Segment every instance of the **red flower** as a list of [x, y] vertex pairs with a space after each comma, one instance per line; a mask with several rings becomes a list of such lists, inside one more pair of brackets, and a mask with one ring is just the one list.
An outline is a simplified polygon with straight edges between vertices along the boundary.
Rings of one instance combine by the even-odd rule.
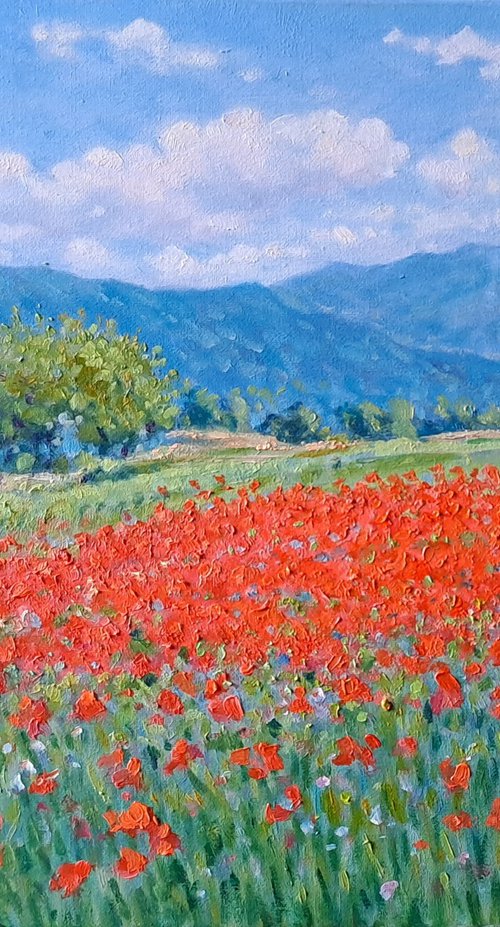
[[280, 749], [279, 745], [266, 743], [257, 743], [254, 747], [255, 752], [261, 759], [268, 772], [277, 771], [284, 769], [283, 761], [278, 754]]
[[493, 828], [500, 831], [500, 798], [494, 798], [491, 809], [489, 814], [486, 820], [486, 826]]
[[454, 766], [451, 762], [450, 758], [446, 758], [440, 765], [441, 774], [446, 786], [449, 791], [467, 790], [469, 786], [471, 777], [471, 770], [468, 764], [463, 761]]
[[472, 827], [472, 817], [466, 812], [462, 811], [462, 812], [451, 814], [443, 818], [443, 824], [449, 829], [455, 832]]
[[26, 730], [30, 738], [35, 739], [43, 732], [49, 729], [47, 723], [50, 717], [50, 713], [47, 706], [43, 700], [34, 701], [30, 697], [26, 696], [20, 700], [18, 711], [9, 718], [11, 724], [18, 728]]
[[425, 840], [420, 839], [420, 840], [415, 841], [413, 845], [416, 850], [418, 851], [422, 851], [430, 848], [430, 844]]
[[124, 769], [119, 769], [114, 772], [111, 778], [113, 783], [117, 788], [122, 789], [130, 786], [140, 790], [143, 787], [141, 759], [133, 757], [129, 761]]
[[294, 812], [279, 805], [280, 804], [273, 806], [267, 803], [265, 811], [265, 822], [272, 825], [278, 822], [283, 822], [288, 820]]
[[418, 753], [418, 741], [413, 737], [404, 737], [399, 739], [394, 750], [394, 754], [408, 758], [412, 758]]
[[292, 713], [303, 714], [312, 713], [314, 709], [309, 702], [305, 695], [305, 688], [301, 686], [297, 686], [294, 691], [295, 697], [289, 705], [289, 709]]
[[123, 832], [134, 838], [139, 833], [144, 832], [148, 832], [150, 828], [160, 824], [152, 808], [140, 802], [133, 802], [125, 811], [118, 813], [111, 811], [106, 812], [103, 816], [109, 826], [110, 833], [116, 833]]
[[241, 721], [244, 717], [244, 709], [238, 696], [234, 695], [219, 696], [219, 697], [211, 700], [208, 704], [208, 709], [213, 718], [219, 723], [223, 723], [233, 721]]
[[365, 736], [364, 740], [367, 745], [371, 750], [378, 749], [382, 746], [382, 741], [375, 735], [370, 733]]
[[354, 702], [363, 702], [372, 701], [373, 697], [369, 687], [356, 676], [350, 676], [340, 680], [337, 685], [337, 691], [341, 703]]
[[74, 714], [78, 719], [89, 722], [94, 720], [104, 714], [107, 710], [94, 692], [88, 690], [84, 690], [78, 699], [75, 704]]
[[31, 784], [28, 791], [35, 794], [46, 795], [54, 792], [57, 787], [57, 782], [56, 780], [59, 775], [59, 770], [53, 770], [55, 771], [40, 774]]
[[250, 762], [250, 748], [247, 747], [234, 750], [230, 755], [230, 762], [235, 765], [244, 766], [248, 766]]
[[164, 766], [165, 774], [170, 775], [177, 769], [187, 769], [194, 760], [202, 757], [203, 755], [200, 749], [196, 745], [190, 744], [187, 740], [183, 739], [177, 742], [172, 748], [170, 761]]
[[184, 706], [181, 699], [177, 694], [170, 690], [165, 689], [160, 694], [157, 701], [158, 706], [168, 715], [180, 715], [184, 713]]
[[302, 802], [302, 797], [300, 789], [297, 785], [292, 785], [285, 788], [284, 792], [285, 796], [291, 804], [293, 812], [295, 811], [301, 806]]
[[109, 769], [113, 769], [119, 766], [123, 763], [124, 756], [124, 752], [122, 748], [118, 748], [108, 755], [104, 755], [98, 760], [97, 765], [100, 768]]
[[174, 854], [176, 850], [180, 848], [181, 845], [179, 837], [174, 833], [168, 824], [160, 824], [151, 828], [149, 831], [150, 846], [153, 853], [162, 856], [170, 856]]
[[332, 761], [333, 765], [340, 766], [351, 765], [358, 760], [364, 764], [367, 768], [375, 765], [373, 753], [368, 746], [364, 747], [360, 746], [351, 736], [345, 736], [337, 741], [337, 748], [338, 754]]
[[59, 891], [63, 893], [63, 897], [68, 897], [76, 893], [80, 887], [86, 880], [94, 867], [88, 862], [82, 860], [75, 863], [65, 863], [60, 866], [55, 874], [50, 881], [49, 886], [51, 891]]
[[124, 879], [134, 879], [144, 870], [148, 862], [147, 857], [132, 849], [126, 847], [120, 850], [120, 858], [115, 868], [118, 875]]

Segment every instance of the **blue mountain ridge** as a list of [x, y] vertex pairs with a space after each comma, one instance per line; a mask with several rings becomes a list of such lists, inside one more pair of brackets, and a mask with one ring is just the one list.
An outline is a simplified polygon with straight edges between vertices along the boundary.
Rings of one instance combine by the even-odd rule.
[[137, 333], [151, 346], [161, 344], [169, 364], [197, 384], [224, 395], [237, 386], [245, 389], [251, 385], [277, 390], [283, 387], [282, 405], [301, 399], [330, 419], [339, 402], [370, 400], [382, 404], [399, 395], [413, 399], [421, 411], [430, 410], [441, 393], [452, 399], [469, 398], [482, 408], [493, 402], [500, 404], [500, 247], [470, 245], [446, 254], [420, 253], [387, 265], [359, 266], [340, 263], [272, 286], [245, 284], [210, 290], [153, 290], [113, 280], [84, 279], [46, 267], [0, 268], [0, 320], [8, 321], [13, 304], [29, 319], [37, 309], [46, 317], [85, 309], [88, 321], [115, 318], [121, 332]]

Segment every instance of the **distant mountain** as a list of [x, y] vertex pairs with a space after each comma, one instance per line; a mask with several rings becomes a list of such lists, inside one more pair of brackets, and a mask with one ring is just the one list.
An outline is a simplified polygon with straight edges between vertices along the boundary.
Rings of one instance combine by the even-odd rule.
[[101, 317], [116, 319], [122, 332], [139, 332], [149, 345], [162, 344], [169, 364], [197, 383], [224, 395], [235, 386], [259, 385], [275, 390], [285, 386], [283, 404], [302, 398], [328, 416], [341, 401], [371, 399], [380, 404], [397, 395], [415, 399], [421, 409], [429, 408], [441, 393], [453, 398], [470, 398], [482, 407], [492, 402], [500, 403], [500, 247], [468, 246], [447, 254], [420, 254], [383, 266], [364, 267], [340, 264], [270, 287], [248, 284], [205, 291], [154, 291], [110, 280], [87, 280], [46, 268], [0, 268], [0, 319], [7, 320], [14, 304], [30, 315], [37, 309], [47, 317], [84, 308], [91, 322]]

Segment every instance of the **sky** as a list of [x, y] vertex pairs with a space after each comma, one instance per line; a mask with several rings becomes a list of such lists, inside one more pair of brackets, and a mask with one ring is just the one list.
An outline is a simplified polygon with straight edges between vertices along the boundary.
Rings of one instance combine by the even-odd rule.
[[354, 2], [317, 0], [3, 0], [0, 34], [0, 263], [8, 266], [45, 264], [86, 277], [112, 277], [152, 287], [209, 287], [248, 281], [273, 282], [336, 262], [386, 263], [418, 251], [447, 251], [469, 242], [499, 243], [500, 222], [500, 3]]

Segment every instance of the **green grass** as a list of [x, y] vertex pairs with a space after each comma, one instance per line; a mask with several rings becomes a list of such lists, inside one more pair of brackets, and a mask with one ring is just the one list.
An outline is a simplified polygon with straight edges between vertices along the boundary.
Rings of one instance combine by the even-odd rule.
[[352, 483], [374, 470], [384, 477], [414, 469], [419, 476], [426, 476], [433, 465], [440, 463], [448, 469], [457, 465], [469, 469], [490, 464], [500, 465], [500, 439], [469, 439], [465, 436], [459, 440], [442, 439], [431, 442], [387, 441], [359, 444], [344, 453], [326, 450], [312, 452], [292, 450], [290, 454], [273, 457], [266, 453], [241, 451], [212, 451], [195, 459], [174, 461], [104, 462], [102, 472], [96, 475], [94, 482], [82, 484], [71, 477], [53, 485], [41, 485], [35, 478], [0, 491], [0, 534], [13, 533], [22, 540], [41, 528], [54, 537], [65, 537], [82, 528], [92, 531], [106, 524], [115, 524], [126, 511], [141, 519], [147, 518], [160, 499], [158, 486], [167, 486], [169, 491], [169, 506], [178, 507], [195, 491], [189, 485], [189, 479], [198, 479], [203, 489], [216, 488], [214, 475], [222, 473], [235, 489], [257, 478], [266, 492], [278, 485], [288, 487], [298, 482], [327, 487], [341, 477]]

